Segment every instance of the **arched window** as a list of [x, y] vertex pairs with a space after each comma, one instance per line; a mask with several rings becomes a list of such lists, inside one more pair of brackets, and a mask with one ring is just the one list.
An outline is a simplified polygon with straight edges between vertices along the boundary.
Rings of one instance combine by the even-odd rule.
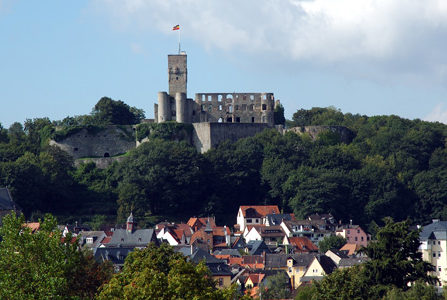
[[107, 152], [105, 152], [104, 155], [104, 157], [110, 157], [110, 154]]

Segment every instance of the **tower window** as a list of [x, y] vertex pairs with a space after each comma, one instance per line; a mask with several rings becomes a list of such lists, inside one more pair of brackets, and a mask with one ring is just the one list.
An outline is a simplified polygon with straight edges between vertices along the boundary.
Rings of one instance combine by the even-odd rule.
[[267, 105], [266, 104], [262, 104], [262, 109], [264, 112], [267, 108]]

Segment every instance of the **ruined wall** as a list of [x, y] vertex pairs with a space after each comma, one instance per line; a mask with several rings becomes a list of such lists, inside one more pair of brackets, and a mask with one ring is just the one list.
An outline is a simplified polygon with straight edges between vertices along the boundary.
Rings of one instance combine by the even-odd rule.
[[237, 141], [239, 139], [249, 137], [261, 132], [264, 130], [272, 127], [267, 124], [235, 123], [193, 123], [194, 128], [193, 135], [193, 144], [199, 152], [203, 153], [227, 140], [233, 142]]
[[348, 128], [343, 126], [337, 126], [333, 125], [333, 126], [320, 125], [318, 126], [311, 126], [295, 127], [287, 129], [286, 131], [289, 131], [294, 132], [298, 134], [305, 134], [303, 133], [309, 134], [312, 139], [315, 141], [320, 133], [330, 131], [336, 133], [340, 136], [341, 141], [345, 143], [350, 143], [353, 139], [355, 137], [355, 133]]
[[130, 126], [109, 126], [101, 130], [94, 132], [88, 132], [87, 129], [83, 129], [73, 134], [58, 142], [51, 140], [49, 145], [54, 145], [69, 153], [75, 159], [86, 157], [108, 157], [124, 153], [136, 147], [136, 143], [133, 131], [133, 127], [129, 125]]
[[273, 127], [274, 121], [274, 110], [275, 102], [273, 93], [197, 93], [195, 96], [193, 110], [193, 122], [207, 122], [230, 123], [266, 123]]

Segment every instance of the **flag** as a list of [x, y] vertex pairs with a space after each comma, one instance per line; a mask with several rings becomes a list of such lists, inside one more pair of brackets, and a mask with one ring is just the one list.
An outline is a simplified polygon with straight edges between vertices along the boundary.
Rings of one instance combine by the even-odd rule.
[[172, 30], [179, 30], [180, 28], [180, 26], [178, 25], [174, 25], [176, 26], [173, 26]]

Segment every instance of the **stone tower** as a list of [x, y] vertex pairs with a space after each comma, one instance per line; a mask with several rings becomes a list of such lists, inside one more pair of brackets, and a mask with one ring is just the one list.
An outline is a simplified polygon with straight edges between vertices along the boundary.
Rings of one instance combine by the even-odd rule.
[[176, 55], [168, 55], [168, 63], [169, 85], [169, 94], [171, 97], [175, 97], [176, 93], [180, 93], [187, 94], [187, 56], [185, 52], [181, 52], [180, 54]]

